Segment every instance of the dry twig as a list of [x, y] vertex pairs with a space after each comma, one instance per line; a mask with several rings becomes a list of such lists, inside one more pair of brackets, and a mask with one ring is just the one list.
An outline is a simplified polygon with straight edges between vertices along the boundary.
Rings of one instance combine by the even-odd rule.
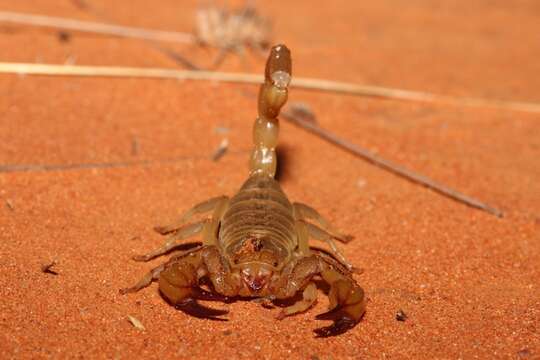
[[282, 112], [282, 117], [299, 126], [313, 133], [327, 141], [352, 153], [357, 156], [362, 158], [377, 166], [389, 171], [408, 180], [424, 186], [433, 190], [447, 197], [475, 208], [485, 211], [498, 217], [502, 217], [503, 213], [499, 210], [471, 197], [465, 195], [436, 182], [425, 176], [413, 172], [399, 165], [395, 164], [376, 155], [367, 150], [340, 138], [336, 135], [319, 127], [315, 122], [309, 119], [304, 119], [305, 114], [296, 114], [293, 105], [286, 110]]
[[[162, 68], [147, 68], [104, 66], [88, 66], [41, 64], [0, 62], [0, 73], [9, 73], [33, 75], [70, 76], [113, 77], [162, 78], [185, 80], [201, 80], [236, 83], [260, 84], [264, 79], [261, 75], [207, 71], [181, 70]], [[482, 107], [513, 111], [517, 111], [533, 113], [540, 113], [540, 104], [533, 103], [485, 99], [477, 98], [463, 98], [439, 95], [429, 93], [340, 82], [319, 79], [305, 78], [294, 78], [290, 86], [301, 89], [346, 94], [358, 96], [371, 97], [445, 104], [467, 107]]]
[[[202, 159], [207, 159], [207, 156], [184, 156], [173, 158], [167, 158], [148, 160], [140, 160], [117, 162], [87, 163], [57, 164], [16, 164], [0, 165], [0, 173], [31, 172], [40, 172], [63, 171], [77, 170], [100, 169], [116, 168], [142, 166], [153, 166], [163, 164], [172, 164], [182, 162], [187, 160]], [[239, 150], [237, 151], [229, 151], [229, 154], [234, 155], [242, 154], [243, 155], [248, 152], [243, 150]]]
[[7, 199], [5, 199], [5, 204], [8, 209], [12, 211], [16, 210], [15, 209], [13, 204], [11, 200]]
[[74, 19], [47, 16], [43, 15], [36, 15], [21, 13], [0, 11], [0, 22], [4, 22], [67, 30], [125, 37], [167, 42], [184, 43], [195, 43], [195, 37], [191, 34], [178, 32], [155, 30], [133, 27], [129, 27], [110, 24], [82, 21]]
[[138, 330], [139, 330], [143, 331], [146, 330], [144, 326], [138, 319], [133, 316], [129, 315], [127, 315], [127, 318], [130, 323]]
[[[247, 6], [238, 11], [230, 13], [215, 7], [200, 10], [197, 14], [197, 35], [176, 32], [152, 30], [141, 28], [82, 21], [68, 18], [62, 18], [11, 12], [0, 12], [0, 21], [30, 25], [40, 26], [143, 39], [154, 41], [165, 41], [187, 43], [200, 42], [226, 49], [248, 46], [261, 49], [268, 43], [269, 27], [268, 20], [258, 15], [255, 8]], [[36, 64], [0, 63], [0, 72], [51, 75], [61, 75], [135, 77], [151, 77], [250, 83], [260, 83], [262, 77], [248, 74], [238, 74], [198, 71], [198, 67], [182, 57], [155, 44], [156, 48], [192, 71], [177, 71], [168, 69], [82, 66], [83, 67]], [[485, 107], [536, 113], [540, 113], [540, 104], [534, 103], [439, 95], [425, 92], [331, 81], [321, 79], [295, 78], [291, 85], [295, 87], [312, 90], [340, 93], [361, 96], [447, 104], [468, 107]]]
[[225, 154], [227, 151], [229, 143], [227, 138], [224, 138], [221, 142], [217, 149], [214, 152], [211, 157], [211, 159], [215, 162], [219, 161]]
[[[208, 80], [259, 84], [262, 78], [256, 75], [212, 72], [206, 71], [182, 71], [166, 69], [146, 68], [106, 67], [8, 63], [0, 63], [0, 72], [26, 74], [96, 76], [168, 78], [199, 80]], [[457, 98], [422, 92], [346, 83], [318, 79], [296, 78], [291, 85], [299, 88], [356, 95], [414, 101], [443, 103], [461, 106], [488, 107], [529, 112], [540, 113], [540, 104], [469, 98]], [[322, 129], [313, 122], [288, 111], [282, 115], [296, 124], [341, 147], [369, 161], [398, 175], [430, 188], [446, 196], [501, 217], [503, 213], [498, 210], [437, 183], [426, 177], [417, 174], [381, 158]], [[98, 23], [83, 22], [76, 20], [7, 12], [0, 12], [0, 21], [19, 23], [73, 30], [140, 38], [155, 41], [193, 42], [194, 37], [188, 34], [125, 27]], [[254, 12], [235, 14], [229, 18], [227, 14], [214, 9], [199, 12], [199, 38], [208, 43], [216, 42], [229, 48], [238, 45], [239, 34], [244, 34], [240, 25], [246, 26], [246, 20], [252, 20], [248, 28], [255, 26], [258, 30], [265, 29], [264, 23]], [[242, 43], [252, 41], [266, 41], [266, 35], [262, 31], [260, 39], [242, 39]], [[212, 158], [217, 159], [226, 151], [226, 146], [220, 148]]]

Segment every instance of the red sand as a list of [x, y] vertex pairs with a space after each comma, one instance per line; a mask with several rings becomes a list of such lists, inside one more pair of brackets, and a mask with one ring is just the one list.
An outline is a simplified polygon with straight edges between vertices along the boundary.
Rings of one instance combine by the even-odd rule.
[[[133, 262], [130, 257], [154, 248], [163, 240], [151, 230], [197, 202], [213, 196], [234, 193], [245, 178], [256, 102], [241, 93], [257, 91], [253, 86], [137, 79], [93, 79], [0, 75], [0, 164], [38, 164], [61, 165], [151, 160], [152, 165], [0, 173], [0, 352], [4, 358], [82, 357], [103, 358], [366, 358], [540, 358], [540, 116], [517, 112], [391, 101], [292, 90], [291, 100], [310, 104], [324, 127], [383, 156], [505, 210], [501, 219], [461, 205], [374, 167], [284, 122], [281, 141], [287, 160], [282, 183], [290, 198], [312, 204], [343, 230], [356, 236], [356, 240], [342, 248], [351, 262], [365, 271], [356, 277], [369, 294], [368, 311], [363, 321], [352, 331], [330, 339], [314, 339], [311, 329], [325, 324], [313, 319], [328, 303], [322, 293], [318, 305], [307, 313], [280, 321], [274, 319], [277, 310], [267, 310], [252, 302], [212, 303], [215, 308], [230, 310], [227, 323], [192, 318], [167, 305], [153, 286], [136, 294], [120, 296], [117, 289], [130, 285], [163, 259], [144, 264]], [[422, 1], [322, 2], [296, 1], [289, 10], [276, 2], [259, 4], [261, 11], [274, 19], [276, 41], [286, 42], [294, 53], [294, 74], [442, 93], [523, 101], [540, 101], [539, 1], [497, 2], [484, 0], [441, 3]], [[0, 26], [0, 61], [63, 63], [69, 57], [85, 65], [176, 66], [171, 61], [142, 41], [76, 34], [63, 44], [52, 31]], [[178, 1], [169, 0], [150, 10], [148, 1], [88, 1], [108, 19], [122, 24], [183, 31], [192, 29], [197, 0], [181, 6]], [[0, 1], [0, 9], [97, 20], [70, 1]], [[264, 60], [248, 55], [246, 62], [230, 56], [221, 69], [261, 72]], [[217, 164], [208, 159], [225, 135], [230, 140], [230, 151]], [[178, 46], [185, 54], [204, 64], [211, 60], [206, 51]], [[41, 273], [40, 266], [56, 259], [58, 276]], [[126, 319], [129, 314], [143, 322], [146, 331], [136, 330]], [[401, 309], [409, 316], [405, 322], [397, 322], [394, 315]], [[221, 125], [232, 130], [221, 136], [214, 129]], [[133, 138], [138, 142], [138, 153], [132, 154]], [[170, 164], [158, 160], [179, 158]]]

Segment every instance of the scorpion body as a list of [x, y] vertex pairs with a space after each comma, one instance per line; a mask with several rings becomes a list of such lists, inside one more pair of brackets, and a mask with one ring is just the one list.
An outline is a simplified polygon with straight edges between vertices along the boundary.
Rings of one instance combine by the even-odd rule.
[[[187, 252], [172, 256], [169, 261], [152, 270], [133, 287], [121, 290], [122, 293], [135, 292], [149, 285], [152, 281], [157, 280], [162, 294], [171, 303], [181, 308], [194, 301], [201, 292], [200, 281], [204, 278], [209, 280], [213, 292], [226, 297], [254, 297], [272, 300], [293, 298], [298, 292], [302, 292], [302, 298], [292, 305], [283, 308], [278, 315], [278, 319], [307, 310], [317, 301], [317, 290], [314, 279], [321, 278], [330, 285], [329, 300], [329, 312], [321, 317], [334, 316], [334, 325], [315, 330], [319, 336], [329, 336], [341, 333], [354, 326], [363, 316], [365, 309], [365, 294], [352, 277], [352, 266], [347, 262], [334, 243], [334, 239], [345, 242], [351, 238], [338, 234], [316, 210], [302, 203], [291, 203], [274, 177], [277, 161], [275, 150], [279, 131], [278, 115], [288, 96], [288, 87], [291, 77], [291, 59], [289, 49], [282, 44], [272, 48], [266, 65], [265, 80], [260, 89], [258, 100], [258, 115], [253, 130], [254, 149], [249, 160], [250, 175], [237, 193], [231, 198], [224, 196], [214, 198], [199, 204], [188, 211], [176, 222], [168, 226], [155, 228], [162, 235], [170, 234], [164, 245], [152, 252], [133, 258], [139, 261], [146, 261], [164, 254], [180, 245], [182, 240], [201, 232], [203, 239], [203, 245]], [[309, 237], [325, 242], [331, 249], [326, 253], [309, 247]], [[194, 216], [210, 212], [211, 217], [188, 224]]]

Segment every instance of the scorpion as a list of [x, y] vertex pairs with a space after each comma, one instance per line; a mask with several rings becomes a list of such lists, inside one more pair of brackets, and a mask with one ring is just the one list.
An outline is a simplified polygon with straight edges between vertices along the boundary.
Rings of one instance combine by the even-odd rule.
[[[277, 163], [276, 147], [279, 129], [278, 114], [287, 100], [292, 66], [290, 51], [285, 45], [277, 45], [272, 48], [266, 64], [264, 82], [260, 87], [258, 98], [258, 114], [253, 129], [254, 148], [249, 161], [249, 177], [233, 197], [219, 196], [198, 204], [186, 212], [174, 224], [154, 228], [158, 233], [169, 236], [163, 246], [147, 254], [133, 257], [137, 261], [148, 261], [178, 248], [187, 237], [202, 234], [202, 242], [199, 246], [171, 257], [169, 261], [151, 270], [134, 286], [120, 290], [121, 294], [136, 292], [158, 280], [160, 293], [171, 304], [181, 309], [211, 294], [227, 299], [236, 298], [258, 298], [267, 304], [290, 300], [288, 306], [282, 306], [277, 319], [306, 311], [317, 302], [317, 282], [328, 285], [329, 311], [316, 318], [334, 320], [333, 325], [315, 329], [316, 336], [323, 337], [341, 334], [355, 326], [364, 315], [366, 304], [365, 293], [352, 277], [353, 269], [338, 249], [334, 241], [348, 242], [353, 237], [340, 234], [313, 207], [297, 202], [291, 203], [275, 178]], [[309, 238], [325, 242], [330, 249], [325, 251], [310, 246]], [[191, 218], [209, 213], [210, 217], [190, 223]], [[208, 284], [209, 291], [205, 290], [203, 280]]]

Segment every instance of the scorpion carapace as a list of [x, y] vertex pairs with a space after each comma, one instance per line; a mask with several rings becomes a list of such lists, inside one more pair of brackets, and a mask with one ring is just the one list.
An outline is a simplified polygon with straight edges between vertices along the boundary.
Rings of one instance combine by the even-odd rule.
[[[169, 261], [152, 270], [131, 288], [123, 289], [122, 293], [135, 292], [149, 285], [152, 281], [157, 280], [162, 294], [169, 302], [181, 308], [193, 303], [202, 293], [209, 294], [199, 286], [205, 281], [210, 285], [211, 292], [225, 298], [236, 297], [257, 297], [270, 301], [294, 298], [297, 293], [302, 293], [302, 297], [293, 304], [282, 308], [277, 317], [281, 319], [287, 316], [306, 311], [317, 301], [317, 290], [315, 280], [320, 279], [329, 284], [329, 312], [318, 317], [335, 319], [333, 325], [315, 330], [320, 337], [339, 334], [354, 326], [364, 314], [366, 302], [363, 289], [353, 279], [350, 265], [336, 247], [334, 239], [346, 242], [351, 238], [338, 234], [316, 210], [304, 204], [290, 202], [274, 177], [276, 166], [276, 147], [279, 128], [278, 115], [288, 96], [288, 87], [291, 77], [291, 59], [289, 49], [282, 44], [272, 48], [266, 66], [264, 83], [260, 87], [258, 102], [258, 114], [253, 131], [254, 148], [249, 161], [249, 177], [232, 199], [225, 196], [213, 198], [194, 206], [172, 225], [155, 228], [158, 232], [168, 237], [163, 246], [143, 256], [137, 256], [134, 260], [147, 261], [179, 247], [184, 239], [198, 234], [202, 235], [202, 245], [189, 251], [173, 255]], [[309, 237], [328, 244], [329, 250], [325, 252], [310, 248]], [[189, 223], [192, 218], [210, 212], [210, 217]]]

